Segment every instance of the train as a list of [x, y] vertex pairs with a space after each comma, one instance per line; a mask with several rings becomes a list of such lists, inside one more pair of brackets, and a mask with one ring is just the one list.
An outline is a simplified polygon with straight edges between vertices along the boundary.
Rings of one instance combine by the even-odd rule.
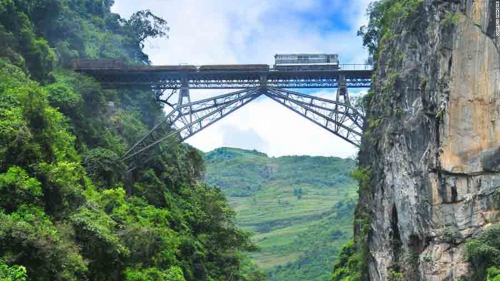
[[214, 71], [268, 71], [270, 70], [270, 66], [266, 64], [248, 64], [244, 65], [204, 65], [199, 67], [199, 71], [201, 72]]
[[109, 59], [92, 60], [90, 59], [78, 59], [72, 61], [72, 68], [77, 71], [82, 71], [113, 70], [136, 71], [194, 71], [206, 72], [229, 71], [270, 71], [270, 66], [266, 64], [224, 65], [205, 65], [198, 67], [191, 65], [175, 65], [153, 66], [127, 66], [123, 60]]
[[[74, 70], [79, 71], [117, 70], [130, 71], [170, 71], [175, 72], [180, 71], [197, 72], [218, 72], [222, 71], [239, 72], [266, 72], [271, 70], [270, 66], [266, 64], [248, 64], [240, 65], [236, 64], [220, 65], [203, 65], [199, 67], [192, 65], [176, 65], [154, 66], [127, 66], [124, 60], [112, 59], [95, 60], [85, 59], [72, 60], [72, 66]], [[278, 71], [310, 71], [339, 70], [339, 65], [338, 54], [276, 54], [273, 70]]]
[[124, 69], [125, 67], [125, 63], [123, 60], [115, 59], [103, 59], [99, 60], [85, 59], [75, 59], [77, 60], [72, 60], [71, 64], [73, 69], [76, 70], [103, 70], [101, 69], [110, 70], [115, 70]]
[[197, 67], [193, 65], [175, 65], [153, 66], [140, 65], [138, 66], [127, 66], [124, 60], [112, 59], [101, 59], [97, 60], [85, 59], [78, 59], [72, 61], [72, 66], [73, 70], [81, 71], [98, 70], [114, 70], [137, 71], [197, 71]]
[[339, 65], [338, 54], [275, 54], [275, 60], [274, 69], [280, 71], [302, 71], [325, 70], [339, 70]]
[[127, 70], [140, 71], [144, 70], [149, 71], [197, 71], [197, 67], [193, 65], [166, 65], [162, 66], [130, 66], [126, 68]]

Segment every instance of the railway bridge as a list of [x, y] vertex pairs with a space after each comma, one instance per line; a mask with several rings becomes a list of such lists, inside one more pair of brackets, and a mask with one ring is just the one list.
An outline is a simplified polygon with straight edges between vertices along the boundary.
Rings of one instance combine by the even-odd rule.
[[[356, 146], [360, 145], [364, 120], [363, 113], [352, 105], [348, 93], [348, 88], [369, 88], [371, 84], [371, 65], [337, 64], [332, 67], [322, 67], [317, 64], [298, 63], [271, 67], [267, 65], [207, 65], [198, 67], [186, 65], [172, 66], [127, 66], [122, 62], [114, 60], [73, 61], [73, 71], [82, 72], [95, 78], [106, 89], [151, 89], [159, 101], [172, 108], [169, 114], [126, 152], [124, 158], [130, 165], [129, 169], [134, 169], [148, 157], [150, 151], [160, 143], [174, 138], [183, 141], [259, 97], [263, 95], [286, 107], [348, 142]], [[191, 102], [190, 89], [227, 89], [229, 93]], [[335, 100], [326, 99], [298, 92], [294, 89], [314, 89], [337, 88]]]

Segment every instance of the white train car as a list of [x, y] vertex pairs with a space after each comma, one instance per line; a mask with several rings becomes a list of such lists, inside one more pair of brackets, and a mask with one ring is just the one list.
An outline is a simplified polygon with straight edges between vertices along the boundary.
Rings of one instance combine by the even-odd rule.
[[339, 65], [338, 54], [275, 54], [275, 63], [274, 68], [275, 70], [292, 71], [303, 71], [326, 70], [335, 70], [339, 69]]

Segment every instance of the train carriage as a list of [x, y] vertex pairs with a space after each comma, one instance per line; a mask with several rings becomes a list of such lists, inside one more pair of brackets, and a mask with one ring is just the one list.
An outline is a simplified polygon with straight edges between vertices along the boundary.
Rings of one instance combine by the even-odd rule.
[[267, 71], [270, 69], [269, 65], [263, 64], [249, 64], [245, 65], [204, 65], [199, 67], [199, 71], [203, 72], [210, 71]]
[[275, 57], [275, 63], [274, 68], [275, 70], [292, 71], [302, 71], [325, 70], [339, 70], [339, 65], [338, 54], [276, 54]]
[[129, 70], [137, 70], [142, 71], [140, 70], [155, 72], [166, 72], [187, 71], [197, 71], [197, 70], [196, 66], [192, 65], [163, 65], [159, 66], [131, 66], [126, 69]]
[[75, 59], [77, 60], [72, 60], [72, 68], [75, 70], [120, 70], [125, 68], [125, 63], [123, 60], [115, 59], [101, 59], [97, 60], [89, 59]]
[[192, 65], [165, 65], [161, 66], [141, 65], [135, 65], [127, 66], [123, 60], [115, 59], [101, 59], [99, 60], [83, 59], [72, 60], [72, 68], [75, 70], [83, 70], [87, 71], [89, 70], [93, 71], [106, 70], [134, 71], [166, 72], [173, 71], [171, 72], [180, 71], [197, 71], [196, 66]]

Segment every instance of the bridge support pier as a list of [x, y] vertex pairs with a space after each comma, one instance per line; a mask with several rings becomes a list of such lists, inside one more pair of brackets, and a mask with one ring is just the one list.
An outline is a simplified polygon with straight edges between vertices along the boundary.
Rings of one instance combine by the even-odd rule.
[[341, 74], [339, 76], [339, 85], [337, 90], [336, 101], [340, 103], [349, 104], [350, 106], [350, 103], [347, 86], [345, 75]]
[[179, 94], [177, 106], [178, 108], [182, 106], [183, 104], [187, 104], [191, 102], [190, 98], [189, 87], [187, 80], [187, 78], [183, 78]]
[[134, 181], [133, 170], [136, 168], [131, 169], [129, 166], [124, 173], [123, 176], [123, 181], [126, 192], [127, 197], [133, 196], [132, 195], [132, 193]]

